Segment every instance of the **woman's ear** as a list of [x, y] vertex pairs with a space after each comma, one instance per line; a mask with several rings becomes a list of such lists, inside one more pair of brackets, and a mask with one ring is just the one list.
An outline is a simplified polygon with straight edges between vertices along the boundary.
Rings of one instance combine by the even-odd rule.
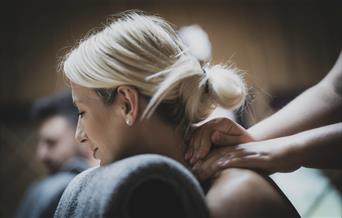
[[125, 120], [126, 124], [130, 126], [133, 125], [137, 118], [139, 110], [139, 104], [138, 100], [139, 98], [139, 94], [136, 88], [132, 87], [133, 86], [122, 85], [117, 88], [118, 97], [120, 98], [120, 110], [124, 120]]

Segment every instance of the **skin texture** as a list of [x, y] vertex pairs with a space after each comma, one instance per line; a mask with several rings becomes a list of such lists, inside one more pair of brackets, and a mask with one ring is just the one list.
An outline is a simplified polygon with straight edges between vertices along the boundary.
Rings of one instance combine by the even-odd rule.
[[144, 98], [140, 97], [136, 89], [130, 86], [119, 86], [117, 89], [117, 95], [112, 105], [105, 105], [93, 90], [71, 83], [72, 93], [74, 102], [80, 113], [77, 127], [76, 136], [79, 142], [89, 144], [91, 147], [96, 158], [101, 160], [101, 166], [112, 162], [135, 154], [150, 153], [162, 154], [173, 158], [187, 166], [183, 158], [184, 152], [184, 143], [182, 138], [178, 132], [173, 128], [161, 121], [157, 116], [153, 116], [149, 119], [140, 121], [139, 117], [143, 111], [142, 108], [146, 106], [146, 102]]
[[74, 138], [74, 129], [66, 118], [62, 116], [53, 116], [48, 118], [41, 123], [39, 127], [39, 139], [37, 149], [37, 156], [38, 160], [44, 163], [44, 164], [49, 170], [52, 173], [56, 172], [60, 167], [72, 157], [76, 155], [78, 151], [76, 145], [77, 144]]
[[[101, 159], [101, 164], [107, 164], [122, 154], [121, 147], [117, 144], [124, 144], [123, 142], [126, 138], [123, 129], [126, 128], [125, 121], [121, 113], [120, 107], [106, 107], [92, 90], [75, 85], [72, 85], [72, 92], [74, 104], [75, 104], [79, 111], [79, 118], [76, 133], [76, 137], [79, 142], [89, 144], [95, 158]], [[113, 129], [117, 130], [115, 132], [111, 130]], [[113, 103], [118, 105], [118, 102]]]
[[192, 164], [196, 163], [199, 160], [204, 158], [210, 151], [212, 142], [208, 140], [211, 136], [215, 138], [217, 134], [213, 133], [218, 131], [225, 136], [227, 141], [232, 145], [243, 142], [247, 142], [252, 141], [252, 138], [248, 132], [242, 127], [230, 119], [226, 119], [223, 123], [220, 118], [219, 118], [208, 121], [205, 125], [205, 128], [198, 128], [193, 132], [189, 147], [184, 158]]
[[302, 166], [307, 167], [320, 168], [341, 169], [342, 165], [340, 158], [342, 151], [341, 141], [342, 139], [342, 122], [313, 129], [289, 136], [272, 139], [256, 142], [247, 143], [225, 148], [224, 155], [217, 155], [213, 159], [220, 160], [221, 167], [242, 167], [258, 169], [271, 173], [276, 172], [290, 172], [295, 170]]
[[[196, 146], [197, 151], [202, 151], [202, 159], [193, 166], [195, 171], [203, 180], [225, 168], [230, 167], [240, 167], [260, 170], [268, 173], [279, 172], [290, 172], [302, 166], [320, 168], [342, 168], [340, 157], [342, 153], [342, 147], [340, 143], [342, 139], [342, 118], [340, 113], [342, 106], [342, 52], [339, 57], [334, 66], [325, 78], [316, 85], [308, 89], [278, 112], [268, 118], [253, 126], [247, 131], [242, 129], [240, 135], [250, 135], [249, 141], [245, 141], [235, 135], [221, 130], [226, 126], [239, 126], [230, 120], [225, 118], [217, 120], [215, 125], [205, 124], [198, 131], [207, 132], [211, 132], [211, 135], [193, 135], [198, 138], [191, 141], [206, 141], [195, 145], [191, 144], [189, 150]], [[212, 144], [232, 147], [221, 148], [213, 146], [211, 150]], [[209, 155], [207, 151], [212, 151]]]
[[258, 174], [250, 170], [236, 169], [225, 169], [211, 180], [212, 185], [206, 196], [210, 212], [212, 218], [237, 217], [296, 217], [289, 208], [284, 199], [280, 198], [279, 193], [263, 178]]
[[[101, 166], [135, 154], [152, 153], [164, 155], [172, 158], [180, 162], [187, 167], [189, 166], [184, 159], [185, 151], [185, 144], [182, 133], [173, 126], [161, 120], [158, 115], [154, 114], [148, 119], [140, 120], [139, 118], [147, 104], [144, 98], [140, 97], [138, 92], [134, 87], [128, 86], [121, 86], [117, 87], [117, 95], [113, 103], [109, 105], [105, 105], [93, 90], [75, 84], [71, 84], [73, 99], [80, 112], [76, 134], [76, 138], [82, 143], [90, 144], [94, 152], [96, 158], [101, 159]], [[242, 201], [237, 208], [234, 209], [234, 215], [245, 215], [245, 208], [254, 205], [249, 211], [256, 216], [267, 214], [272, 215], [274, 210], [278, 214], [287, 214], [287, 209], [278, 193], [274, 191], [271, 185], [264, 181], [261, 176], [251, 171], [238, 169], [234, 170], [233, 174], [228, 173], [231, 169], [226, 172], [215, 176], [212, 181], [212, 185], [209, 189], [207, 199], [209, 209], [213, 217], [225, 217], [232, 212], [226, 208], [232, 208], [228, 205], [235, 205], [237, 207], [237, 201]], [[260, 204], [256, 203], [256, 198], [251, 197], [261, 195], [263, 200]], [[263, 211], [264, 205], [272, 205], [273, 210]], [[248, 191], [239, 192], [245, 190], [246, 186]], [[235, 187], [239, 187], [238, 191]]]
[[305, 91], [278, 112], [266, 119], [251, 127], [248, 131], [253, 137], [257, 141], [278, 137], [280, 137], [295, 134], [307, 130], [335, 123], [342, 121], [341, 111], [342, 105], [342, 52], [341, 52], [335, 64], [326, 77], [317, 84]]

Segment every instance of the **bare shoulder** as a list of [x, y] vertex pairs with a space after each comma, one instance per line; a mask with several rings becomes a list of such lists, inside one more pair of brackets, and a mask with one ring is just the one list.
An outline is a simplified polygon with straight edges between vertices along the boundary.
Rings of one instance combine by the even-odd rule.
[[281, 195], [267, 180], [257, 173], [253, 171], [245, 169], [237, 169], [233, 168], [224, 170], [214, 179], [212, 185], [207, 194], [206, 199], [212, 217], [281, 217], [286, 217], [293, 216], [293, 211]]

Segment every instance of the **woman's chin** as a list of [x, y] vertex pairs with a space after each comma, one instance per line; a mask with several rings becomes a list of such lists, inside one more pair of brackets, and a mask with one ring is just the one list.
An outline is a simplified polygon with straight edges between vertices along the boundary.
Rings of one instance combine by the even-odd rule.
[[100, 166], [104, 166], [109, 164], [113, 162], [114, 161], [106, 160], [108, 159], [98, 157], [97, 159], [100, 160]]
[[98, 151], [98, 148], [95, 148], [93, 151], [93, 158], [96, 159], [100, 159], [97, 155]]

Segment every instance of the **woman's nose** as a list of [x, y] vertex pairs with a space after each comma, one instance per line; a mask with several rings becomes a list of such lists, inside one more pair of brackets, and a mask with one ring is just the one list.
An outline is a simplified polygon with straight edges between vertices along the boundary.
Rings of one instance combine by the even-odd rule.
[[79, 123], [78, 121], [75, 135], [76, 140], [81, 143], [87, 142], [88, 138], [87, 140], [87, 136], [81, 124], [80, 125], [80, 121]]

